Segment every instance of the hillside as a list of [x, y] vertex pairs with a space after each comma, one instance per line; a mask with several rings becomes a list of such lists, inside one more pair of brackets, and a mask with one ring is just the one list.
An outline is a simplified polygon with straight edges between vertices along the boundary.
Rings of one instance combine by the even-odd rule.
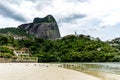
[[[92, 36], [80, 35], [68, 35], [61, 38], [60, 37], [59, 29], [56, 21], [52, 15], [49, 15], [43, 18], [34, 18], [33, 22], [31, 23], [22, 24], [16, 28], [6, 28], [0, 29], [0, 58], [16, 58], [15, 53], [14, 55], [13, 51], [18, 50], [18, 51], [25, 50], [29, 53], [29, 57], [37, 57], [39, 62], [116, 62], [120, 61], [120, 38], [117, 38], [111, 41], [107, 42], [102, 42], [100, 39], [91, 37]], [[20, 56], [21, 58], [21, 55]], [[18, 59], [18, 56], [17, 57]]]
[[26, 33], [27, 32], [23, 29], [17, 28], [12, 28], [14, 27], [10, 28], [4, 28], [0, 29], [0, 34], [6, 36], [10, 36], [14, 37], [19, 36], [26, 36], [28, 38], [33, 38], [33, 35]]
[[0, 43], [3, 47], [0, 53], [1, 54], [5, 57], [10, 57], [12, 58], [14, 56], [10, 50], [5, 48], [4, 46], [7, 46], [17, 48], [17, 49], [24, 48], [24, 47], [29, 49], [32, 56], [34, 57], [38, 57], [39, 62], [116, 62], [120, 61], [120, 50], [109, 45], [108, 43], [100, 41], [99, 39], [94, 39], [89, 36], [81, 35], [76, 36], [74, 35], [69, 35], [64, 37], [60, 39], [54, 40], [47, 40], [38, 38], [30, 39], [14, 40], [14, 39], [10, 37], [6, 37], [1, 35], [0, 38]]
[[119, 49], [120, 51], [120, 38], [116, 38], [110, 41], [108, 41], [109, 44], [114, 47]]
[[[77, 36], [73, 35], [69, 35], [67, 36], [66, 36], [59, 40], [55, 41], [46, 41], [42, 43], [37, 44], [37, 46], [39, 45], [40, 47], [37, 47], [34, 53], [38, 56], [39, 56], [39, 60], [45, 62], [43, 61], [49, 62], [47, 61], [52, 61], [69, 62], [109, 62], [120, 61], [120, 56], [119, 58], [120, 52], [118, 49], [112, 47], [107, 43], [103, 42], [98, 39], [93, 39], [89, 36], [81, 35]], [[36, 48], [30, 48], [33, 50]], [[39, 52], [36, 52], [37, 51]]]

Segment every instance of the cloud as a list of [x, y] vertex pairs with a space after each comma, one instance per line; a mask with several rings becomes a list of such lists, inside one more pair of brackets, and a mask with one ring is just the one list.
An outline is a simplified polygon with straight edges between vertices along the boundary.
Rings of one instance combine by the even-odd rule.
[[4, 0], [0, 0], [1, 3], [7, 3], [18, 4], [19, 2], [19, 0], [13, 0], [15, 1], [11, 0], [5, 1], [6, 0], [2, 1]]
[[72, 14], [67, 17], [65, 17], [59, 20], [58, 22], [60, 22], [61, 24], [61, 22], [65, 23], [69, 23], [74, 21], [78, 19], [82, 19], [86, 17], [86, 15], [84, 14]]
[[25, 0], [28, 1], [37, 2], [39, 0]]
[[89, 0], [67, 0], [65, 1], [72, 2], [85, 2]]
[[109, 26], [109, 24], [107, 27], [97, 30], [97, 32], [91, 34], [91, 35], [96, 36], [103, 40], [103, 41], [110, 40], [111, 40], [117, 37], [120, 37], [120, 32], [119, 34], [120, 31], [120, 27], [119, 29], [120, 23], [117, 23], [117, 24]]
[[5, 17], [13, 19], [17, 21], [24, 22], [26, 22], [26, 19], [22, 16], [8, 7], [4, 6], [5, 5], [0, 4], [0, 15], [4, 16]]
[[[52, 6], [52, 4], [53, 0], [46, 0], [48, 1], [44, 0], [39, 0], [41, 1], [37, 0], [36, 1], [36, 8], [39, 10], [41, 10], [47, 7]], [[33, 1], [35, 0], [30, 0]]]
[[[0, 26], [14, 26], [22, 24], [26, 22], [33, 22], [31, 21], [35, 18], [33, 17], [43, 17], [49, 14], [53, 15], [58, 23], [60, 30], [60, 31], [63, 36], [74, 33], [74, 31], [77, 31], [78, 34], [83, 34], [90, 35], [94, 37], [100, 37], [101, 39], [105, 38], [108, 39], [120, 34], [120, 28], [116, 25], [114, 24], [120, 23], [120, 18], [118, 18], [120, 13], [120, 11], [119, 0], [0, 0], [0, 23], [2, 23]], [[114, 34], [114, 36], [108, 35], [110, 34]], [[115, 32], [113, 32], [113, 29], [115, 31], [116, 30], [116, 34]], [[9, 19], [9, 22], [5, 22], [8, 21]], [[117, 28], [115, 29], [113, 28]]]

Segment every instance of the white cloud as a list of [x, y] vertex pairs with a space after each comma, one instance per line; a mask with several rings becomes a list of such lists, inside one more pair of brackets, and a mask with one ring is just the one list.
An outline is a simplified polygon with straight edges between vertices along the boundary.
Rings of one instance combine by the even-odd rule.
[[[120, 29], [116, 24], [120, 23], [120, 17], [119, 19], [120, 9], [120, 5], [119, 7], [120, 0], [13, 0], [0, 0], [0, 4], [7, 4], [4, 6], [6, 6], [11, 10], [18, 14], [22, 15], [21, 17], [25, 18], [28, 21], [26, 22], [30, 22], [32, 21], [34, 17], [43, 17], [49, 14], [51, 14], [54, 16], [58, 23], [60, 30], [62, 36], [69, 34], [74, 34], [74, 31], [77, 31], [78, 34], [85, 34], [90, 35], [95, 37], [99, 37], [103, 40], [110, 39], [114, 37], [118, 37], [119, 34], [120, 36]], [[2, 17], [0, 12], [0, 24], [1, 22], [0, 26], [17, 26], [24, 22], [16, 21], [11, 17]], [[85, 17], [84, 18], [78, 17], [81, 15], [85, 15]], [[114, 36], [108, 35], [111, 34], [109, 33], [114, 34]], [[78, 16], [73, 16], [75, 15], [80, 15]], [[114, 32], [115, 30], [116, 32], [116, 33]], [[13, 13], [8, 13], [11, 14]], [[119, 29], [115, 29], [118, 28], [119, 28]], [[61, 20], [63, 21], [60, 21]]]
[[0, 23], [0, 28], [11, 27], [16, 27], [20, 24], [22, 24], [22, 22], [19, 22], [9, 18], [5, 18], [2, 16], [0, 16], [0, 21], [1, 25]]

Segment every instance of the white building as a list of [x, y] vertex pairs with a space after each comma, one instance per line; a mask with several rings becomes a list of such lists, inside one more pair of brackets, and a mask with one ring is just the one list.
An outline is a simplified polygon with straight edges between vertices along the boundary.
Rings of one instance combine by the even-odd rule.
[[23, 48], [19, 50], [14, 50], [13, 53], [17, 56], [30, 56], [30, 53], [28, 48]]

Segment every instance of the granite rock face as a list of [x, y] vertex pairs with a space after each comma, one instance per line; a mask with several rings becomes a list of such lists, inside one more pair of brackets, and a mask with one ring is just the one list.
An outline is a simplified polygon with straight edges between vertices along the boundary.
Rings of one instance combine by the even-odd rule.
[[23, 24], [17, 27], [19, 28], [27, 30], [26, 31], [26, 33], [32, 34], [33, 35], [38, 38], [49, 39], [54, 39], [52, 40], [59, 38], [60, 38], [60, 34], [58, 26], [56, 21], [52, 15], [47, 15], [46, 17], [42, 18], [37, 18], [39, 17], [35, 18], [34, 19], [32, 23]]

